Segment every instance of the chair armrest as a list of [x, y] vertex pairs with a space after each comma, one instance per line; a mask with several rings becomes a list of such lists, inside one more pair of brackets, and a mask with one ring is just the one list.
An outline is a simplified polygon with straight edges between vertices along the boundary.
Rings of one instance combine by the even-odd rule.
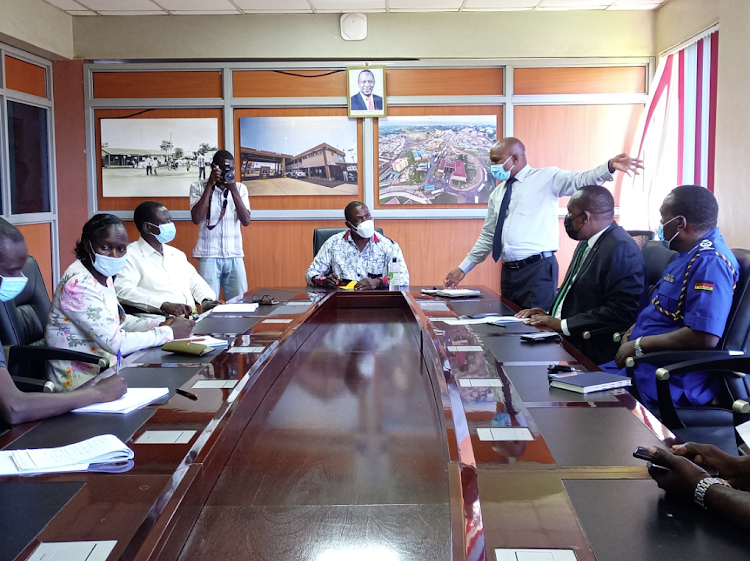
[[27, 345], [28, 346], [10, 346], [7, 350], [7, 362], [10, 367], [17, 364], [40, 361], [57, 360], [65, 360], [97, 364], [102, 371], [109, 367], [109, 362], [104, 358], [93, 354], [51, 347]]
[[614, 342], [619, 342], [619, 339], [614, 339], [614, 335], [626, 332], [630, 328], [632, 324], [621, 324], [623, 325], [610, 326], [584, 331], [582, 334], [582, 338], [586, 340], [599, 337], [607, 336], [611, 336]]
[[705, 359], [695, 359], [682, 362], [661, 367], [656, 370], [656, 377], [660, 380], [667, 380], [673, 375], [705, 370], [739, 372], [745, 373], [750, 372], [750, 356], [740, 355], [732, 355], [721, 357], [713, 357]]
[[30, 392], [53, 393], [54, 385], [50, 381], [31, 378], [18, 376], [10, 376], [18, 389], [24, 392]]
[[664, 351], [647, 353], [639, 357], [629, 357], [626, 361], [626, 366], [629, 370], [641, 363], [646, 363], [654, 365], [666, 365], [684, 362], [687, 360], [709, 360], [714, 358], [727, 357], [736, 357], [744, 355], [743, 351], [728, 350], [722, 349], [710, 349], [706, 350], [695, 350], [693, 351], [687, 350]]

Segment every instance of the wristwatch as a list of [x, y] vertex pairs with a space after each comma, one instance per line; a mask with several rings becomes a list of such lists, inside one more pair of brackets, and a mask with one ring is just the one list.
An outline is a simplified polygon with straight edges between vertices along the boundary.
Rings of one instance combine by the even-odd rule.
[[638, 357], [642, 356], [644, 353], [641, 347], [641, 339], [644, 337], [639, 337], [634, 341], [635, 356]]
[[728, 482], [723, 479], [715, 477], [705, 477], [698, 483], [694, 492], [694, 501], [703, 508], [707, 509], [704, 503], [706, 490], [713, 485], [720, 485], [728, 487], [731, 487]]

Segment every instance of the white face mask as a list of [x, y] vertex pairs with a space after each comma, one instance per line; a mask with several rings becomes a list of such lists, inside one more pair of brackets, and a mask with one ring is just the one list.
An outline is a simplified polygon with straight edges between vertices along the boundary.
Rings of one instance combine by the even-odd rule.
[[362, 222], [355, 228], [356, 233], [361, 237], [367, 239], [371, 238], [374, 234], [375, 230], [374, 224], [374, 220], [370, 219]]

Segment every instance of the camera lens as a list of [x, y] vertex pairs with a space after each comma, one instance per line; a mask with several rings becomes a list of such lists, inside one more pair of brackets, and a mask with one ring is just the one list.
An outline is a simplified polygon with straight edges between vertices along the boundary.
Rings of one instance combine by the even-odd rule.
[[223, 179], [225, 183], [231, 183], [235, 181], [235, 173], [231, 171], [226, 171], [223, 175]]

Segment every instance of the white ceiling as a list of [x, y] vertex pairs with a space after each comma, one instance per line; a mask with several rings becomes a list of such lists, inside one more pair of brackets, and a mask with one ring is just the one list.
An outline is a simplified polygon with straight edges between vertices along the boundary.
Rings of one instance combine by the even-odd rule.
[[518, 11], [571, 10], [651, 10], [657, 8], [667, 0], [43, 0], [48, 3], [74, 16], [143, 15], [197, 15], [214, 14], [293, 13], [420, 12]]

